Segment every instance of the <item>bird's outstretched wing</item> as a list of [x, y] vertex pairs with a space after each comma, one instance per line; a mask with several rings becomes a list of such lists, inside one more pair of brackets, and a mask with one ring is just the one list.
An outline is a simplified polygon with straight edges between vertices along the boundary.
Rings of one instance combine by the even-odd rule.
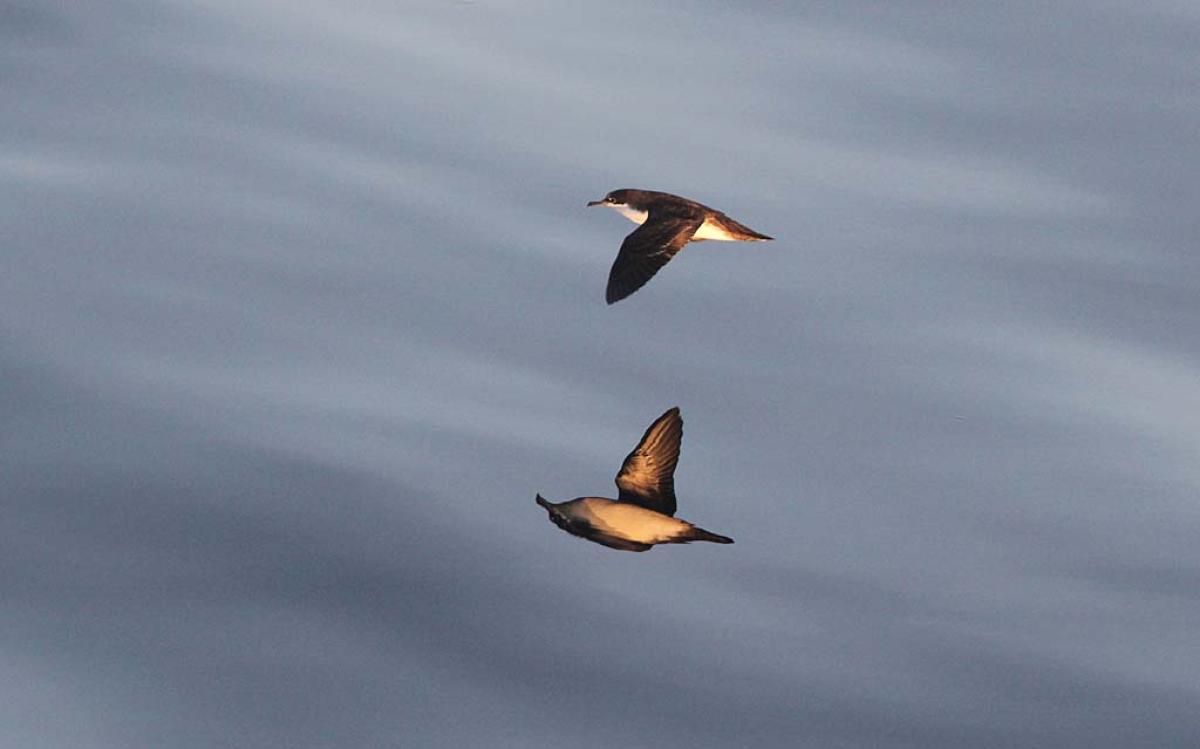
[[653, 209], [644, 223], [626, 237], [612, 266], [606, 291], [606, 300], [609, 305], [625, 298], [643, 286], [688, 242], [704, 220], [703, 212], [679, 211], [657, 216]]
[[616, 480], [619, 491], [619, 501], [631, 503], [672, 517], [677, 509], [673, 481], [673, 476], [679, 457], [683, 424], [679, 409], [675, 407], [670, 409], [657, 419], [647, 430], [638, 445], [625, 459]]

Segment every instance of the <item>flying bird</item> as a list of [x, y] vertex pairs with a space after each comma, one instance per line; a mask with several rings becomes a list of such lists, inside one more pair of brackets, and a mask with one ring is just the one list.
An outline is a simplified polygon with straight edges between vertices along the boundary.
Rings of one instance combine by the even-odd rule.
[[685, 198], [663, 192], [620, 188], [609, 193], [601, 200], [588, 202], [588, 207], [602, 205], [614, 209], [640, 226], [625, 238], [611, 269], [606, 292], [606, 303], [612, 304], [630, 295], [646, 283], [689, 242], [705, 240], [730, 241], [765, 241], [773, 238], [755, 231], [729, 217], [722, 212]]
[[626, 458], [616, 478], [620, 498], [583, 497], [555, 504], [536, 494], [536, 503], [548, 511], [550, 521], [569, 533], [615, 549], [642, 552], [660, 544], [706, 541], [725, 544], [734, 543], [731, 538], [712, 533], [675, 517], [676, 505], [673, 476], [679, 456], [682, 433], [682, 419], [678, 407], [668, 410], [649, 427], [636, 447]]

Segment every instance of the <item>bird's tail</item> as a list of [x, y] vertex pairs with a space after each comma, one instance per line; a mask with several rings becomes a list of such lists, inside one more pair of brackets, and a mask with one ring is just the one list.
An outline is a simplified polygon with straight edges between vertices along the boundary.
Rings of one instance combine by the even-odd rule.
[[739, 222], [724, 215], [723, 219], [729, 225], [726, 227], [738, 240], [745, 241], [770, 241], [775, 238], [758, 232]]
[[693, 526], [685, 537], [687, 541], [705, 541], [723, 544], [730, 544], [734, 543], [733, 539], [728, 537], [713, 533], [701, 528]]

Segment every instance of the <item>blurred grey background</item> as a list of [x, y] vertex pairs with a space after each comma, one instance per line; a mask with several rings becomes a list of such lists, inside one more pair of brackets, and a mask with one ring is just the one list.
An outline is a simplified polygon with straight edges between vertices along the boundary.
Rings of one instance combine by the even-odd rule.
[[[117, 1], [0, 0], [0, 744], [17, 747], [743, 746], [752, 747], [1184, 747], [1200, 737], [1200, 170], [1200, 6], [1192, 2], [712, 3]], [[678, 404], [687, 423], [677, 482], [682, 516], [738, 541], [625, 554], [582, 542], [553, 528], [532, 499], [609, 493], [621, 460], [653, 418]], [[720, 208], [778, 241], [761, 245], [693, 244], [640, 293], [610, 308], [602, 302], [606, 272], [630, 223], [583, 204], [621, 186], [673, 191]]]

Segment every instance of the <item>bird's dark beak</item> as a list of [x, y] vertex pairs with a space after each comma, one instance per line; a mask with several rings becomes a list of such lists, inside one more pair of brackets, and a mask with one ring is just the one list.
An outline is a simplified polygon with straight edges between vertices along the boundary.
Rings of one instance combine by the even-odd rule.
[[598, 200], [596, 201], [589, 201], [587, 204], [588, 207], [591, 207], [604, 204], [602, 200]]
[[548, 509], [550, 503], [539, 494], [536, 494], [536, 502], [538, 505]]

